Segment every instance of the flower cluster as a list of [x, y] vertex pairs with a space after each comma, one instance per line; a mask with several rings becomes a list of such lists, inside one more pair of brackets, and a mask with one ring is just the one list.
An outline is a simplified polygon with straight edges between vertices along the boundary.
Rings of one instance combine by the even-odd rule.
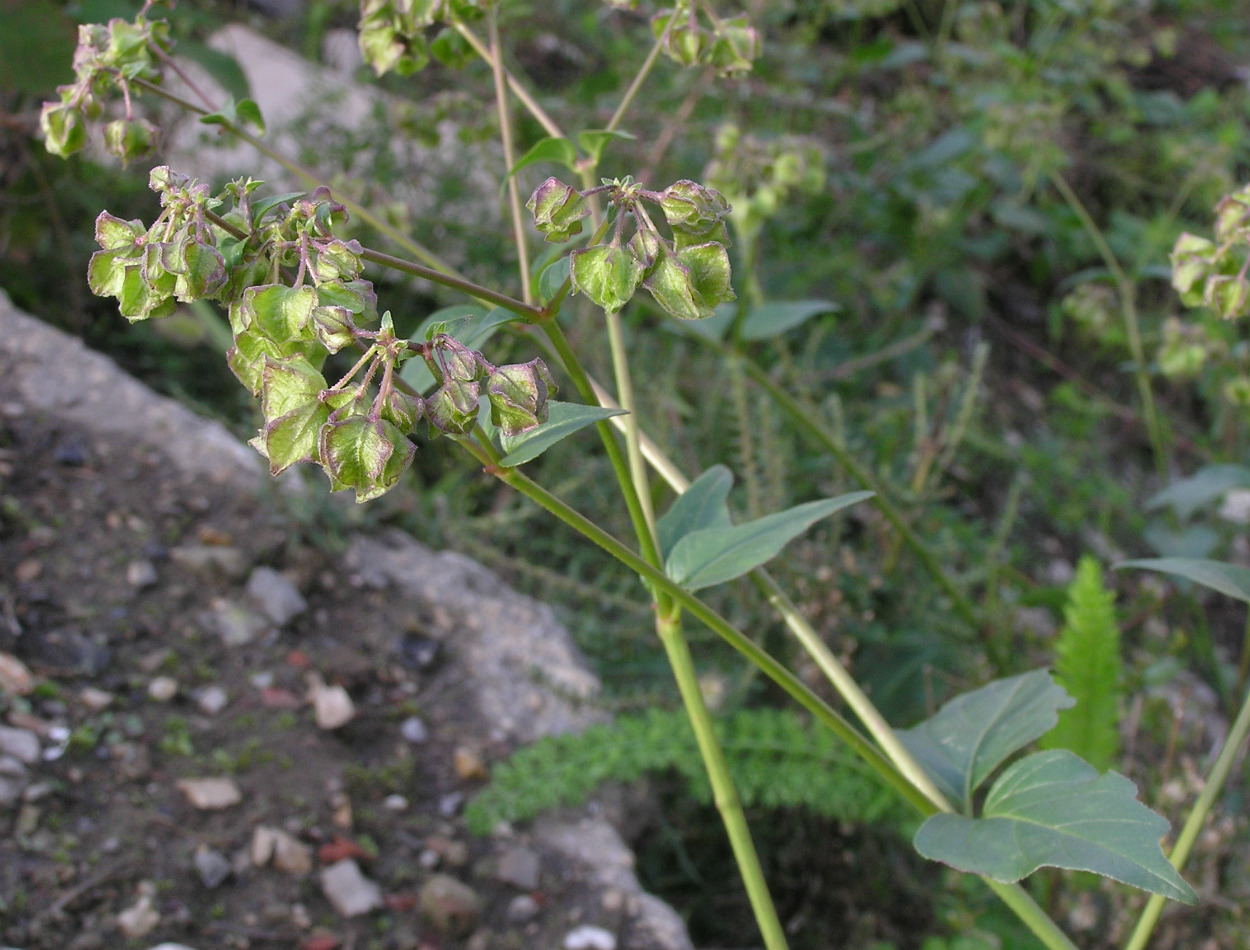
[[58, 87], [60, 100], [43, 103], [41, 125], [48, 151], [64, 158], [83, 148], [87, 140], [87, 122], [101, 117], [107, 96], [116, 89], [125, 101], [125, 115], [106, 124], [104, 128], [104, 148], [126, 161], [148, 155], [156, 145], [157, 129], [151, 122], [134, 114], [130, 85], [137, 79], [155, 83], [161, 79], [156, 53], [168, 46], [168, 30], [165, 21], [149, 21], [141, 12], [132, 22], [115, 17], [106, 24], [84, 24], [79, 27], [79, 38], [73, 61], [75, 82]]
[[[660, 192], [646, 190], [630, 179], [604, 180], [603, 186], [583, 193], [551, 177], [534, 192], [527, 205], [535, 217], [536, 227], [552, 242], [564, 242], [582, 231], [582, 220], [589, 212], [586, 197], [606, 191], [616, 214], [613, 236], [608, 242], [571, 252], [570, 273], [573, 287], [609, 313], [621, 310], [640, 286], [645, 287], [663, 310], [680, 319], [701, 319], [711, 316], [717, 304], [734, 299], [727, 248], [729, 241], [724, 220], [731, 208], [720, 192], [688, 180], [679, 181]], [[671, 232], [671, 240], [659, 232], [643, 202], [659, 205]], [[633, 219], [634, 233], [625, 240], [625, 222]]]
[[663, 50], [670, 58], [684, 66], [711, 65], [722, 77], [750, 71], [760, 50], [760, 34], [750, 24], [745, 13], [725, 20], [717, 17], [708, 5], [705, 11], [710, 22], [706, 26], [700, 21], [694, 0], [689, 0], [656, 14], [651, 21], [655, 37], [663, 42]]
[[[273, 475], [299, 462], [314, 461], [326, 471], [333, 490], [354, 489], [358, 502], [374, 498], [395, 486], [416, 451], [409, 437], [424, 417], [431, 433], [466, 434], [476, 425], [480, 397], [488, 398], [493, 424], [511, 436], [547, 421], [547, 401], [556, 388], [542, 360], [498, 367], [445, 333], [417, 343], [397, 336], [389, 312], [379, 320], [373, 284], [361, 278], [363, 248], [334, 234], [347, 215], [326, 189], [253, 201], [259, 182], [239, 179], [214, 197], [205, 186], [161, 166], [151, 172], [150, 186], [159, 193], [163, 211], [151, 227], [102, 213], [97, 222], [98, 250], [88, 267], [92, 292], [118, 298], [122, 314], [133, 321], [168, 315], [179, 302], [214, 298], [227, 306], [234, 343], [226, 355], [233, 373], [259, 399], [264, 422], [251, 444], [268, 459]], [[406, 389], [398, 377], [397, 366], [416, 355], [424, 359], [439, 386], [427, 398]], [[332, 385], [322, 373], [329, 356], [350, 347], [362, 352], [354, 366]]]
[[360, 48], [364, 61], [370, 65], [378, 76], [393, 70], [403, 77], [423, 69], [432, 53], [443, 62], [453, 66], [461, 58], [453, 52], [458, 48], [455, 30], [446, 30], [431, 43], [426, 40], [425, 30], [436, 23], [451, 23], [457, 20], [472, 19], [481, 15], [481, 0], [361, 0], [361, 10], [358, 28]]
[[795, 191], [810, 195], [818, 194], [825, 186], [825, 160], [818, 147], [809, 141], [790, 137], [766, 140], [742, 134], [736, 125], [725, 124], [717, 132], [714, 157], [707, 170], [707, 178], [714, 186], [730, 196], [734, 207], [733, 219], [740, 235], [758, 232], [766, 220], [774, 217]]
[[1173, 285], [1187, 306], [1205, 305], [1223, 319], [1230, 320], [1250, 313], [1250, 280], [1246, 279], [1250, 266], [1250, 185], [1223, 197], [1216, 208], [1214, 241], [1187, 233], [1181, 234], [1172, 251]]

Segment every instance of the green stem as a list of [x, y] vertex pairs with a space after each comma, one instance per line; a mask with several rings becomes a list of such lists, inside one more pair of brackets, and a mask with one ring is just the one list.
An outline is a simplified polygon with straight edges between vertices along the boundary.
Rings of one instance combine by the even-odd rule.
[[843, 443], [817, 421], [815, 409], [802, 404], [780, 386], [755, 362], [724, 344], [725, 355], [740, 357], [746, 373], [763, 388], [800, 429], [831, 454], [840, 465], [863, 487], [875, 492], [872, 502], [883, 514], [949, 599], [954, 609], [968, 625], [980, 633], [984, 621], [971, 602], [939, 562], [936, 556], [910, 526], [889, 497], [883, 484], [849, 452]]
[[613, 131], [618, 127], [654, 65], [672, 27], [675, 16], [671, 16], [664, 30], [655, 42], [614, 112], [605, 128], [608, 131]]
[[692, 657], [681, 627], [680, 615], [675, 612], [670, 617], [657, 616], [657, 630], [671, 666], [712, 787], [714, 800], [723, 822], [753, 911], [767, 950], [786, 950], [787, 942], [766, 882], [740, 801], [700, 689]]
[[[564, 138], [564, 134], [558, 125], [542, 107], [525, 86], [516, 76], [505, 68], [504, 73], [508, 88], [526, 108], [537, 122], [542, 126], [549, 136], [556, 138]], [[453, 27], [473, 48], [479, 57], [488, 63], [492, 63], [492, 56], [486, 44], [466, 25], [458, 20], [454, 20]]]
[[1079, 950], [1076, 946], [1022, 886], [1018, 884], [1007, 884], [982, 876], [982, 881], [1001, 899], [1049, 950]]
[[529, 257], [519, 192], [516, 177], [511, 174], [514, 162], [511, 121], [507, 99], [507, 89], [500, 38], [496, 6], [492, 5], [488, 9], [488, 27], [490, 42], [490, 59], [494, 80], [497, 110], [500, 126], [500, 136], [505, 165], [507, 188], [523, 298], [527, 304], [532, 303], [532, 294], [529, 265]]
[[1052, 183], [1079, 219], [1115, 281], [1121, 304], [1121, 310], [1134, 364], [1134, 373], [1158, 473], [1162, 482], [1167, 483], [1168, 473], [1165, 440], [1150, 382], [1135, 302], [1135, 283], [1128, 278], [1102, 232], [1077, 195], [1059, 172], [1052, 170], [1049, 176]]
[[399, 271], [423, 278], [437, 284], [460, 291], [481, 301], [493, 304], [537, 323], [548, 317], [544, 309], [454, 275], [399, 258], [366, 248], [361, 255], [362, 259]]
[[658, 549], [654, 512], [649, 491], [646, 464], [641, 451], [639, 427], [620, 315], [619, 311], [605, 313], [608, 332], [609, 344], [620, 406], [628, 412], [623, 418], [625, 439], [631, 480], [638, 495], [648, 531]]
[[[1169, 859], [1178, 872], [1183, 868], [1207, 818], [1226, 781], [1246, 739], [1250, 732], [1250, 692], [1248, 692], [1217, 758], [1204, 784], [1203, 788], [1178, 837]], [[1144, 950], [1163, 909], [1166, 899], [1160, 895], [1152, 895], [1141, 915], [1124, 950]]]

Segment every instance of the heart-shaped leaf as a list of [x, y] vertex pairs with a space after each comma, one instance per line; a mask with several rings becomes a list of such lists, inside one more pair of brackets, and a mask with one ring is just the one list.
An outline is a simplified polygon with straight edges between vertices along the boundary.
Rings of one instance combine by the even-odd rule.
[[709, 528], [731, 527], [732, 523], [726, 501], [734, 480], [730, 471], [725, 465], [715, 465], [704, 472], [675, 500], [668, 512], [657, 521], [656, 527], [661, 554], [666, 557], [680, 539], [694, 531]]
[[624, 410], [549, 401], [547, 405], [548, 419], [543, 424], [514, 436], [500, 435], [500, 442], [505, 454], [499, 464], [506, 467], [517, 466], [536, 458], [552, 445], [582, 429], [613, 416], [625, 414]]
[[666, 572], [673, 580], [689, 590], [696, 590], [732, 580], [771, 560], [791, 541], [816, 522], [848, 506], [873, 496], [872, 491], [860, 491], [811, 502], [740, 525], [712, 527], [690, 532], [676, 542], [666, 561]]
[[1169, 557], [1132, 560], [1116, 565], [1116, 569], [1137, 568], [1175, 575], [1212, 589], [1241, 601], [1250, 603], [1250, 568], [1218, 561], [1198, 558]]
[[932, 778], [939, 789], [955, 803], [969, 811], [973, 793], [1007, 757], [1055, 727], [1059, 710], [1071, 707], [1074, 701], [1052, 678], [1047, 670], [1035, 671], [994, 681], [976, 690], [959, 696], [947, 703], [933, 716], [911, 729], [898, 732], [899, 738]]
[[1100, 776], [1094, 768], [1067, 750], [1050, 750], [1030, 755], [1009, 767], [990, 789], [980, 819], [945, 813], [931, 816], [916, 833], [913, 844], [924, 857], [1003, 882], [1015, 882], [1043, 866], [1088, 871], [1189, 904], [1196, 904], [1196, 895], [1164, 856], [1159, 839], [1168, 832], [1169, 823], [1137, 800], [1134, 783], [1113, 771]]

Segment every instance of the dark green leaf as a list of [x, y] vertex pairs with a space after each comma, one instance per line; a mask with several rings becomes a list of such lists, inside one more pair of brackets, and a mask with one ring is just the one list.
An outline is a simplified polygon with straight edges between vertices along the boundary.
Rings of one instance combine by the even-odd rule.
[[1045, 669], [994, 681], [976, 690], [959, 696], [947, 703], [932, 717], [913, 728], [898, 733], [900, 739], [933, 779], [938, 788], [959, 807], [970, 808], [973, 793], [1006, 758], [1053, 728], [1058, 721], [1058, 711], [1073, 706], [1073, 701]]
[[605, 147], [612, 141], [619, 139], [633, 140], [636, 136], [622, 131], [594, 130], [588, 130], [577, 133], [578, 144], [582, 150], [590, 156], [595, 166], [599, 164]]
[[1148, 509], [1170, 507], [1180, 520], [1186, 520], [1202, 508], [1220, 499], [1229, 491], [1236, 488], [1250, 487], [1250, 467], [1232, 464], [1214, 464], [1205, 466], [1192, 476], [1176, 481], [1150, 498], [1144, 506]]
[[1116, 565], [1116, 569], [1137, 568], [1170, 574], [1184, 578], [1244, 602], [1250, 603], [1250, 568], [1218, 561], [1194, 558], [1170, 557], [1132, 560]]
[[499, 464], [506, 467], [515, 467], [536, 458], [552, 445], [584, 428], [613, 416], [625, 414], [623, 410], [550, 401], [547, 405], [549, 418], [546, 423], [515, 436], [500, 435], [500, 442], [505, 454]]
[[733, 480], [730, 470], [722, 465], [715, 465], [704, 472], [675, 500], [666, 514], [657, 520], [656, 526], [661, 555], [666, 557], [681, 538], [694, 531], [709, 528], [731, 527], [731, 518], [726, 502]]
[[177, 52], [197, 63], [224, 89], [226, 93], [237, 101], [246, 99], [252, 94], [246, 75], [233, 56], [194, 41], [180, 40], [177, 47]]
[[1136, 788], [1130, 780], [1112, 771], [1100, 776], [1094, 768], [1066, 750], [1050, 750], [1028, 756], [1008, 768], [989, 791], [981, 819], [943, 813], [931, 817], [919, 828], [913, 843], [922, 856], [1003, 882], [1015, 882], [1043, 866], [1088, 871], [1183, 902], [1196, 904], [1196, 896], [1164, 856], [1159, 841], [1169, 830], [1169, 822], [1136, 800]]
[[836, 312], [839, 308], [837, 304], [831, 302], [818, 300], [795, 301], [766, 303], [748, 312], [741, 328], [741, 336], [747, 340], [758, 340], [773, 337], [800, 325], [810, 318], [818, 314]]
[[548, 136], [540, 140], [515, 162], [508, 177], [515, 175], [524, 168], [542, 162], [552, 162], [572, 170], [576, 169], [577, 154], [575, 145], [567, 139]]
[[553, 299], [569, 278], [570, 272], [570, 258], [566, 255], [561, 257], [542, 270], [538, 280], [538, 295], [541, 303], [545, 304]]
[[791, 541], [816, 522], [847, 506], [872, 497], [873, 491], [859, 491], [832, 498], [811, 502], [740, 525], [704, 528], [687, 534], [676, 542], [666, 561], [665, 571], [673, 580], [689, 590], [695, 590], [726, 582], [742, 575], [772, 559]]

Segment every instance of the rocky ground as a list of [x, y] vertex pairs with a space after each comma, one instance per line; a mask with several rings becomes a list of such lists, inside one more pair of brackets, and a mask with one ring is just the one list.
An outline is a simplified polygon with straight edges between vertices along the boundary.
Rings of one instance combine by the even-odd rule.
[[490, 572], [457, 555], [433, 553], [397, 532], [312, 545], [287, 500], [297, 486], [273, 487], [248, 451], [218, 427], [151, 393], [72, 340], [14, 311], [0, 294], [0, 727], [0, 945], [25, 950], [268, 948], [415, 950], [541, 947], [679, 950], [690, 943], [673, 910], [639, 890], [628, 848], [598, 812], [571, 813], [530, 828], [500, 827], [488, 840], [469, 836], [458, 816], [463, 804], [488, 778], [492, 762], [522, 741], [598, 721], [596, 686], [548, 609], [505, 588]]

